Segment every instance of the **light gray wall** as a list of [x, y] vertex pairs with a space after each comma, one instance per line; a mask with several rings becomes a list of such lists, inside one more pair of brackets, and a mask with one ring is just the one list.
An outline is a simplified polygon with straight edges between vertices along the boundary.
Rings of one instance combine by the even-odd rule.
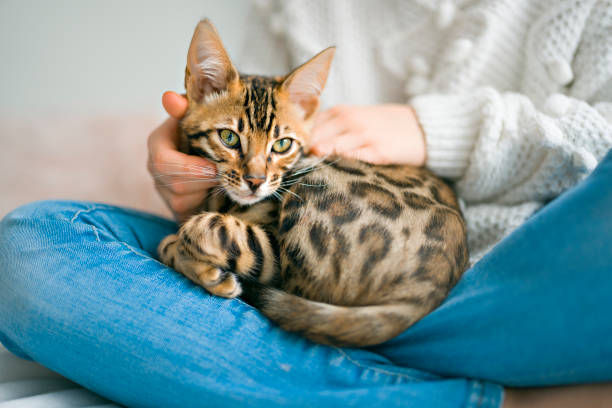
[[71, 112], [101, 114], [123, 112], [161, 112], [160, 97], [163, 90], [183, 90], [183, 78], [187, 47], [194, 28], [201, 17], [209, 17], [217, 27], [231, 56], [238, 53], [241, 45], [242, 31], [248, 9], [246, 0], [183, 0], [179, 1], [145, 0], [0, 0], [0, 114]]

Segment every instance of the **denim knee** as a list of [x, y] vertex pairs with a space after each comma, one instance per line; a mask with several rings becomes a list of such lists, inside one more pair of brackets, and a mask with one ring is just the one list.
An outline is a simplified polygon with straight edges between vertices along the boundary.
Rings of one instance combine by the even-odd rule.
[[60, 251], [63, 245], [62, 238], [74, 240], [74, 236], [82, 236], [84, 229], [81, 225], [71, 223], [71, 218], [81, 210], [86, 210], [90, 204], [66, 201], [38, 201], [21, 206], [6, 215], [0, 222], [0, 340], [10, 351], [23, 357], [28, 358], [14, 343], [10, 333], [15, 333], [14, 326], [24, 319], [21, 313], [37, 302], [32, 290], [33, 286], [49, 279], [53, 273], [53, 268], [49, 268], [42, 252], [48, 252], [48, 257], [54, 257], [52, 252], [45, 249], [51, 247], [54, 241], [58, 241]]
[[64, 201], [36, 201], [17, 208], [5, 216], [0, 222], [0, 270], [5, 274], [16, 267], [15, 263], [16, 259], [23, 255], [23, 243], [27, 242], [31, 243], [36, 240], [45, 240], [50, 232], [49, 226], [49, 222], [69, 220], [70, 211], [74, 212], [75, 207], [84, 206], [81, 204]]
[[21, 206], [6, 215], [0, 222], [0, 291], [16, 289], [11, 287], [10, 281], [21, 276], [18, 272], [22, 270], [29, 264], [41, 261], [37, 257], [31, 256], [31, 249], [44, 247], [51, 241], [52, 234], [66, 234], [66, 229], [70, 224], [70, 218], [81, 209], [86, 209], [88, 204], [65, 201], [38, 201]]
[[0, 231], [4, 232], [6, 228], [11, 228], [25, 220], [61, 220], [70, 221], [76, 212], [88, 209], [93, 205], [89, 203], [64, 200], [44, 200], [29, 203], [21, 206], [15, 209], [5, 216], [0, 223]]

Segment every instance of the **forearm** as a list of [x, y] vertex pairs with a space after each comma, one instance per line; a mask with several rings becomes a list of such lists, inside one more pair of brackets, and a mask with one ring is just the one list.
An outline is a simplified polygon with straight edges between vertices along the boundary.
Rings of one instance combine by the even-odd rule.
[[426, 135], [428, 156], [427, 166], [437, 174], [457, 180], [457, 189], [463, 198], [474, 201], [488, 201], [494, 198], [500, 202], [509, 203], [547, 200], [580, 181], [591, 170], [612, 145], [612, 127], [598, 110], [584, 102], [561, 95], [555, 95], [543, 108], [538, 108], [524, 95], [513, 93], [502, 93], [489, 88], [482, 88], [463, 95], [424, 95], [414, 99], [413, 104]]

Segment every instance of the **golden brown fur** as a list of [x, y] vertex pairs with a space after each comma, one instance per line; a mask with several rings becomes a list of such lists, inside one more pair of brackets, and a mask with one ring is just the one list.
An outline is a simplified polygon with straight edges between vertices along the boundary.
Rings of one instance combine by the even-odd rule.
[[[285, 329], [302, 333], [313, 340], [330, 344], [358, 346], [377, 344], [397, 335], [436, 307], [446, 296], [466, 268], [468, 261], [464, 223], [451, 189], [428, 171], [404, 165], [374, 165], [356, 160], [337, 157], [323, 159], [306, 156], [310, 127], [333, 55], [333, 49], [327, 49], [285, 77], [240, 76], [231, 63], [212, 25], [204, 20], [197, 27], [189, 52], [186, 81], [189, 109], [181, 124], [181, 148], [186, 152], [203, 156], [215, 162], [221, 189], [209, 195], [200, 213], [181, 226], [179, 232], [164, 239], [159, 247], [161, 259], [213, 294], [228, 297], [242, 296]], [[224, 129], [238, 136], [240, 141], [231, 147], [221, 136]], [[275, 151], [275, 141], [290, 139], [290, 148], [280, 153]]]

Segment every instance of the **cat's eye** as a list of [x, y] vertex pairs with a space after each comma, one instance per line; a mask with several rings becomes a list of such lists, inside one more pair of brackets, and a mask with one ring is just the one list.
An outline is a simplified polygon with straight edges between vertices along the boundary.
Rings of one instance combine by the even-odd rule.
[[239, 144], [240, 141], [239, 136], [230, 130], [226, 129], [224, 129], [219, 132], [220, 140], [228, 147], [232, 148], [236, 148]]
[[292, 139], [288, 138], [285, 138], [278, 140], [273, 144], [272, 149], [274, 152], [279, 153], [283, 153], [287, 151], [291, 147], [292, 143]]

